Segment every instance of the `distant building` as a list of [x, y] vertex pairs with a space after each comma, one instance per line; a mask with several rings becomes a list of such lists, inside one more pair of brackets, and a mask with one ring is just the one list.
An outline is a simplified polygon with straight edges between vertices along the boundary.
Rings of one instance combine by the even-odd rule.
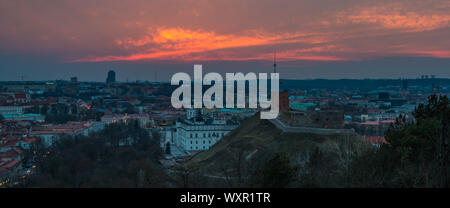
[[387, 92], [380, 92], [378, 96], [378, 99], [384, 101], [390, 100], [390, 94]]
[[[44, 122], [45, 120], [45, 116], [39, 114], [29, 113], [25, 113], [25, 109], [31, 107], [28, 105], [15, 105], [11, 103], [7, 103], [5, 104], [0, 104], [0, 114], [5, 120], [26, 121], [31, 121]], [[15, 93], [14, 103], [21, 103], [21, 104], [30, 102], [29, 95], [25, 96], [25, 94], [21, 93]]]
[[88, 136], [92, 132], [96, 132], [101, 131], [104, 127], [106, 123], [100, 122], [67, 122], [69, 123], [56, 125], [51, 124], [34, 127], [31, 131], [31, 136], [40, 138], [42, 143], [46, 148], [51, 146], [58, 140], [63, 136], [74, 136], [81, 135]]
[[1, 115], [16, 114], [20, 115], [23, 114], [23, 106], [7, 105], [3, 105], [5, 106], [0, 106], [0, 115]]
[[151, 117], [147, 114], [108, 114], [110, 115], [106, 115], [102, 116], [101, 121], [106, 124], [109, 124], [118, 122], [122, 122], [126, 123], [132, 120], [136, 120], [142, 128], [146, 128], [148, 125], [152, 125], [150, 118]]
[[358, 133], [363, 136], [376, 136], [380, 137], [384, 136], [387, 130], [391, 124], [395, 122], [395, 120], [378, 120], [381, 118], [377, 118], [375, 119], [379, 121], [367, 121], [370, 120], [375, 120], [370, 118], [365, 121], [358, 124], [355, 129], [357, 133]]
[[116, 81], [116, 75], [114, 71], [112, 70], [111, 69], [108, 73], [107, 80], [106, 78], [106, 83], [115, 83]]
[[55, 91], [56, 87], [55, 83], [51, 82], [12, 82], [4, 84], [3, 83], [3, 88], [4, 88], [6, 92], [20, 92], [34, 94], [42, 94], [46, 92], [51, 92]]
[[443, 91], [443, 87], [442, 84], [432, 84], [432, 92], [435, 93], [441, 93]]
[[380, 147], [382, 144], [386, 144], [387, 142], [385, 138], [386, 137], [380, 136], [365, 136], [363, 137], [366, 142], [368, 142], [377, 147]]
[[77, 77], [71, 77], [70, 79], [72, 83], [74, 83], [78, 82]]
[[40, 114], [4, 114], [1, 116], [3, 116], [5, 120], [23, 121], [32, 121], [41, 122], [45, 122], [45, 116]]
[[408, 80], [404, 79], [402, 81], [402, 90], [406, 90], [404, 91], [408, 90]]
[[315, 103], [290, 103], [290, 109], [292, 109], [298, 111], [305, 111], [314, 109], [316, 105]]

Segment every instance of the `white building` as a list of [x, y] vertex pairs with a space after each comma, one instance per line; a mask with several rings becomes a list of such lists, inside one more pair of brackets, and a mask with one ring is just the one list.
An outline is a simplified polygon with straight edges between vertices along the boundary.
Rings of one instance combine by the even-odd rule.
[[[187, 152], [196, 151], [202, 151], [207, 150], [223, 137], [225, 135], [232, 130], [238, 127], [239, 123], [236, 121], [226, 120], [223, 118], [218, 118], [214, 116], [210, 116], [203, 114], [201, 110], [188, 109], [186, 114], [188, 118], [184, 119], [179, 119], [176, 123], [174, 131], [172, 134], [172, 141], [171, 145], [176, 145], [178, 148]], [[165, 141], [168, 141], [167, 137]]]

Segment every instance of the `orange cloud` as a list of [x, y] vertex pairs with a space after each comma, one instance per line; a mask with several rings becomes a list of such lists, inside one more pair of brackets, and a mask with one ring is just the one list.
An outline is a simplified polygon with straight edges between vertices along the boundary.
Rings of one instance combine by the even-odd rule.
[[[324, 38], [318, 37], [312, 37], [308, 35], [300, 33], [270, 34], [260, 31], [247, 31], [240, 35], [229, 34], [221, 35], [211, 32], [200, 30], [193, 30], [178, 27], [174, 28], [158, 28], [153, 32], [150, 28], [147, 35], [138, 39], [128, 38], [124, 40], [116, 40], [117, 45], [126, 49], [134, 49], [140, 51], [130, 55], [120, 56], [90, 57], [72, 61], [75, 62], [92, 62], [115, 61], [132, 61], [148, 59], [163, 59], [186, 60], [258, 60], [271, 59], [272, 55], [268, 56], [260, 53], [256, 53], [252, 55], [230, 56], [211, 57], [201, 53], [206, 53], [219, 50], [260, 46], [265, 46], [277, 44], [299, 43], [316, 44], [327, 42]], [[306, 60], [308, 56], [313, 60], [337, 60], [340, 58], [335, 58], [325, 57], [321, 59], [319, 55], [313, 56], [312, 55], [295, 57], [291, 55], [288, 59], [295, 59]]]
[[448, 13], [438, 14], [440, 13], [427, 14], [422, 12], [408, 10], [404, 8], [404, 5], [390, 4], [392, 5], [374, 6], [366, 8], [355, 8], [354, 10], [342, 12], [338, 14], [338, 22], [343, 23], [351, 22], [357, 24], [376, 24], [389, 29], [405, 29], [416, 32], [431, 30], [448, 26], [450, 22], [450, 16]]
[[441, 50], [421, 50], [417, 51], [411, 51], [403, 52], [409, 54], [416, 56], [426, 56], [440, 58], [450, 58], [450, 50], [445, 51]]
[[156, 60], [184, 61], [189, 60], [271, 60], [276, 48], [279, 61], [290, 60], [339, 61], [344, 60], [363, 60], [391, 56], [419, 56], [445, 58], [450, 47], [447, 36], [450, 32], [450, 3], [446, 0], [419, 1], [357, 0], [342, 1], [288, 0], [281, 2], [270, 0], [260, 0], [258, 8], [250, 1], [231, 0], [222, 2], [218, 1], [174, 0], [178, 3], [163, 1], [146, 1], [130, 0], [125, 7], [122, 1], [102, 0], [97, 2], [59, 1], [58, 7], [42, 3], [31, 4], [24, 0], [10, 1], [0, 0], [4, 11], [0, 20], [3, 30], [0, 31], [0, 50], [5, 51], [18, 51], [36, 54], [56, 54], [55, 57], [72, 62], [94, 62]]

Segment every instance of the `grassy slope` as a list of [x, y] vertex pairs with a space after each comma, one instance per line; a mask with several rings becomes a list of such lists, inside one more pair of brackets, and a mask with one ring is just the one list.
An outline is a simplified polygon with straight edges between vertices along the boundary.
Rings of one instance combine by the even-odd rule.
[[[367, 145], [359, 135], [349, 135], [339, 134], [328, 136], [322, 135], [298, 133], [283, 133], [267, 120], [261, 120], [258, 114], [245, 121], [236, 129], [225, 136], [209, 150], [198, 154], [183, 165], [189, 168], [199, 168], [206, 172], [220, 174], [224, 168], [228, 169], [233, 166], [233, 161], [237, 160], [239, 152], [243, 152], [241, 159], [255, 153], [247, 160], [254, 162], [264, 161], [271, 158], [276, 152], [283, 152], [293, 159], [304, 153], [311, 152], [317, 147], [322, 151], [334, 153], [338, 155], [342, 152], [343, 144], [351, 144], [352, 149], [356, 149], [362, 145]], [[345, 143], [342, 141], [349, 141], [351, 142]]]

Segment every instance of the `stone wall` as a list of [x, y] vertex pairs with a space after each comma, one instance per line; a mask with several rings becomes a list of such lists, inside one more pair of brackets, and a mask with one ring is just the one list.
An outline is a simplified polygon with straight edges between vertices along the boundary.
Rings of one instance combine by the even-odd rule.
[[355, 134], [355, 133], [354, 129], [338, 129], [318, 128], [304, 127], [292, 126], [288, 126], [284, 124], [284, 123], [277, 119], [271, 119], [270, 122], [276, 126], [276, 127], [284, 132], [291, 133], [307, 133], [323, 135], [344, 134]]

